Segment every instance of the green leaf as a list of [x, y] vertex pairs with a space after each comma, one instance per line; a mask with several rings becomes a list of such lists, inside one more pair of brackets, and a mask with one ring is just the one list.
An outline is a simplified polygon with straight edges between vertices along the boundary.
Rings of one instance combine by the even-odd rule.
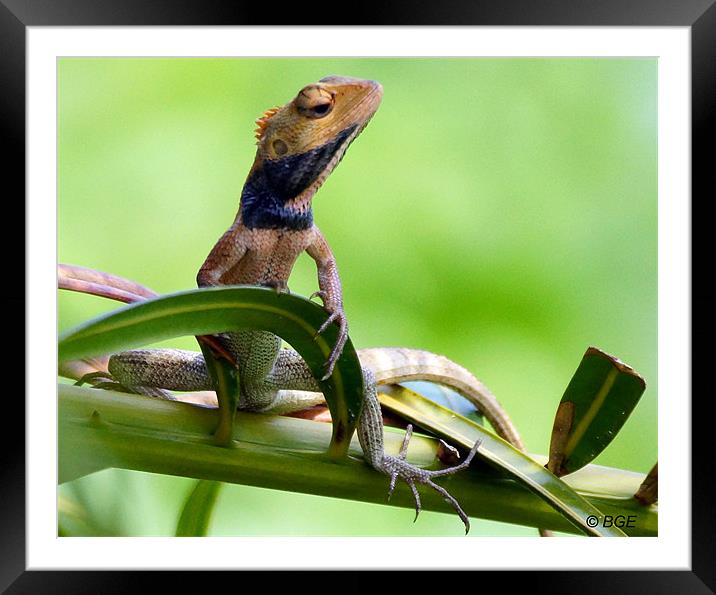
[[626, 364], [594, 347], [589, 347], [585, 353], [560, 402], [556, 415], [551, 438], [548, 468], [559, 477], [569, 474], [589, 463], [608, 446], [617, 434], [637, 404], [646, 387], [644, 379]]
[[233, 438], [233, 426], [240, 395], [240, 378], [238, 369], [232, 364], [222, 358], [216, 357], [209, 346], [200, 340], [200, 345], [216, 394], [219, 407], [219, 420], [214, 435], [218, 445], [229, 446]]
[[69, 496], [66, 492], [62, 494], [58, 494], [57, 504], [58, 526], [58, 536], [62, 537], [83, 536], [100, 536], [110, 534], [113, 530], [116, 531], [116, 527], [108, 527], [91, 516], [85, 505], [71, 494]]
[[472, 403], [460, 394], [446, 386], [436, 383], [428, 381], [410, 381], [408, 382], [401, 382], [400, 385], [431, 400], [432, 401], [457, 413], [481, 425], [484, 425], [484, 416], [480, 410]]
[[333, 433], [328, 453], [335, 458], [344, 456], [358, 420], [363, 400], [363, 379], [359, 359], [349, 339], [346, 344], [331, 377], [322, 382], [323, 367], [337, 339], [338, 330], [336, 325], [330, 325], [323, 334], [316, 336], [316, 332], [328, 315], [321, 306], [301, 297], [264, 288], [239, 286], [235, 287], [206, 288], [184, 291], [129, 305], [79, 326], [61, 335], [59, 343], [60, 361], [116, 352], [184, 335], [208, 335], [240, 328], [259, 329], [272, 332], [293, 346], [309, 366], [325, 397], [333, 420]]
[[589, 516], [603, 517], [603, 513], [541, 465], [508, 443], [476, 423], [408, 389], [398, 386], [379, 386], [379, 398], [382, 405], [408, 419], [417, 425], [449, 441], [470, 449], [478, 439], [482, 441], [476, 455], [520, 483], [538, 496], [586, 534], [594, 536], [626, 536], [621, 530], [615, 527], [590, 526], [587, 521]]
[[209, 525], [214, 508], [222, 482], [207, 480], [199, 480], [189, 494], [182, 509], [175, 534], [177, 537], [190, 536], [198, 537], [207, 535]]

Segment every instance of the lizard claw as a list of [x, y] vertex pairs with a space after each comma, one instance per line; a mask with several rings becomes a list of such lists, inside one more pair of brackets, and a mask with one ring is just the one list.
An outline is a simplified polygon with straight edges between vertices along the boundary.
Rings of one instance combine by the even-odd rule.
[[405, 434], [398, 457], [402, 460], [406, 459], [409, 442], [412, 437], [413, 428], [412, 424], [408, 424], [406, 428]]
[[324, 332], [328, 327], [332, 323], [337, 320], [340, 314], [339, 312], [332, 312], [329, 316], [322, 324], [316, 332], [314, 336], [314, 339]]
[[[74, 383], [75, 386], [81, 386], [85, 384], [90, 384], [94, 389], [109, 390], [119, 392], [134, 393], [130, 387], [126, 386], [118, 381], [107, 371], [96, 371], [85, 374]], [[152, 393], [148, 396], [162, 396], [162, 398], [169, 398], [164, 396], [164, 393], [169, 394], [168, 392], [160, 389], [146, 389], [163, 393], [162, 395]]]
[[74, 383], [75, 386], [81, 386], [86, 383], [89, 383], [95, 386], [99, 384], [103, 384], [108, 381], [113, 381], [113, 378], [109, 372], [101, 371], [96, 371], [85, 374]]
[[263, 286], [273, 289], [275, 293], [279, 295], [284, 293], [286, 294], [290, 294], [290, 291], [286, 282], [284, 281], [271, 281], [263, 284]]
[[407, 482], [407, 484], [410, 488], [413, 494], [416, 506], [416, 510], [414, 520], [414, 524], [417, 520], [421, 509], [421, 504], [420, 497], [414, 482]]
[[326, 292], [322, 290], [319, 290], [314, 292], [309, 296], [309, 300], [311, 300], [315, 297], [320, 297], [323, 302], [325, 303], [327, 296]]
[[397, 471], [392, 474], [391, 475], [388, 493], [387, 499], [389, 502], [391, 498], [395, 487], [398, 475]]
[[166, 400], [177, 400], [168, 390], [159, 388], [135, 386], [126, 385], [116, 379], [112, 374], [107, 371], [96, 371], [84, 375], [73, 384], [76, 386], [81, 386], [86, 383], [91, 384], [95, 389], [108, 390], [133, 394], [141, 394], [147, 396], [155, 397]]
[[[401, 460], [405, 460], [407, 453], [409, 442], [412, 436], [412, 431], [413, 429], [412, 424], [408, 424], [400, 451], [398, 457]], [[394, 490], [398, 476], [398, 470], [396, 469], [391, 475], [390, 486], [389, 484], [388, 500], [390, 500]], [[416, 500], [418, 503], [418, 510], [416, 510], [416, 521], [419, 511], [419, 497], [415, 488], [414, 484], [409, 482], [411, 488], [416, 496]]]
[[329, 316], [319, 328], [314, 337], [314, 339], [324, 332], [333, 322], [338, 322], [339, 326], [339, 332], [337, 341], [330, 354], [325, 366], [325, 372], [321, 380], [324, 381], [332, 375], [334, 367], [343, 350], [348, 337], [348, 328], [347, 319], [342, 309], [331, 312]]
[[397, 478], [403, 479], [411, 490], [415, 499], [416, 509], [415, 523], [421, 510], [420, 497], [415, 483], [420, 483], [428, 486], [439, 493], [455, 510], [465, 525], [465, 533], [469, 533], [470, 525], [469, 519], [457, 501], [446, 489], [431, 480], [436, 477], [454, 474], [468, 467], [481, 443], [480, 439], [475, 443], [465, 460], [458, 465], [449, 468], [438, 470], [426, 470], [406, 462], [407, 446], [412, 434], [412, 426], [408, 426], [401, 450], [398, 456], [385, 455], [383, 462], [383, 472], [391, 476], [389, 492], [389, 499], [393, 492]]

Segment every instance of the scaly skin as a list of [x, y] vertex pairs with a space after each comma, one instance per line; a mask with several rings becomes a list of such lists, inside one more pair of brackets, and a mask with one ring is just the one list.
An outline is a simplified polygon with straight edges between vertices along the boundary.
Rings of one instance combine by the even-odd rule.
[[[339, 339], [327, 362], [326, 377], [330, 375], [348, 336], [348, 324], [343, 310], [341, 285], [334, 256], [317, 226], [313, 224], [311, 201], [316, 192], [341, 159], [350, 144], [364, 128], [379, 106], [382, 96], [382, 88], [378, 82], [340, 77], [326, 77], [317, 83], [304, 87], [292, 101], [280, 108], [270, 110], [257, 121], [257, 153], [243, 189], [240, 208], [233, 225], [223, 235], [208, 255], [197, 276], [198, 286], [245, 284], [269, 286], [286, 291], [288, 278], [298, 256], [305, 250], [315, 261], [318, 269], [319, 293], [330, 316], [323, 329], [333, 322], [339, 323]], [[243, 335], [236, 338], [242, 343], [254, 343], [255, 337]]]
[[[348, 146], [368, 123], [380, 104], [383, 89], [377, 82], [341, 77], [327, 77], [302, 89], [290, 103], [269, 111], [257, 121], [257, 154], [243, 189], [239, 211], [234, 222], [215, 245], [197, 274], [198, 286], [239, 284], [264, 285], [286, 292], [288, 279], [297, 257], [305, 250], [317, 263], [319, 294], [329, 315], [320, 332], [333, 322], [339, 325], [339, 338], [326, 364], [326, 377], [330, 375], [349, 334], [343, 306], [341, 285], [333, 253], [312, 219], [311, 202], [315, 193], [341, 159]], [[469, 520], [455, 499], [431, 479], [465, 469], [476, 452], [479, 442], [459, 466], [431, 472], [404, 461], [410, 430], [399, 456], [386, 455], [383, 446], [383, 422], [375, 384], [415, 379], [431, 380], [449, 385], [477, 404], [499, 434], [519, 448], [523, 448], [517, 432], [491, 393], [465, 369], [442, 357], [422, 351], [401, 349], [371, 349], [358, 352], [364, 368], [365, 402], [358, 426], [358, 438], [369, 465], [390, 477], [390, 493], [399, 477], [408, 484], [416, 499], [416, 517], [421, 505], [415, 483], [427, 485], [441, 494], [453, 506], [469, 531]], [[323, 401], [317, 382], [299, 355], [291, 349], [281, 349], [281, 340], [270, 332], [241, 330], [203, 339], [238, 364], [241, 383], [239, 409], [279, 413], [300, 410]], [[171, 398], [167, 390], [213, 390], [202, 354], [177, 350], [136, 350], [111, 356], [108, 367], [113, 379], [135, 392]]]

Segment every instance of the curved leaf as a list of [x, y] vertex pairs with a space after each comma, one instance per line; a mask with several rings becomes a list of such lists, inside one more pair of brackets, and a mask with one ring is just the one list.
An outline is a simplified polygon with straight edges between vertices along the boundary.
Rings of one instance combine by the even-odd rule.
[[[338, 333], [336, 325], [330, 325], [323, 334], [316, 336], [316, 332], [328, 315], [321, 306], [301, 297], [254, 286], [204, 288], [179, 292], [128, 305], [108, 314], [83, 324], [62, 334], [58, 345], [60, 361], [116, 352], [184, 335], [208, 335], [241, 328], [259, 329], [272, 332], [293, 346], [301, 355], [317, 379], [322, 378], [324, 365], [337, 338]], [[324, 381], [318, 381], [329, 407], [333, 421], [333, 434], [328, 452], [335, 457], [344, 456], [358, 420], [363, 400], [363, 378], [358, 357], [349, 338], [330, 378]]]
[[470, 449], [478, 439], [483, 441], [476, 455], [504, 472], [536, 494], [586, 534], [596, 536], [626, 536], [621, 530], [615, 527], [589, 526], [587, 517], [595, 516], [600, 520], [604, 515], [595, 507], [566, 484], [538, 463], [500, 438], [474, 422], [408, 389], [398, 386], [379, 386], [379, 398], [382, 405], [408, 419], [417, 425], [445, 439]]
[[616, 358], [594, 347], [589, 347], [565, 391], [557, 411], [551, 438], [548, 467], [552, 472], [561, 477], [578, 469], [589, 463], [608, 446], [620, 430], [635, 407], [646, 387], [644, 379], [631, 368]]

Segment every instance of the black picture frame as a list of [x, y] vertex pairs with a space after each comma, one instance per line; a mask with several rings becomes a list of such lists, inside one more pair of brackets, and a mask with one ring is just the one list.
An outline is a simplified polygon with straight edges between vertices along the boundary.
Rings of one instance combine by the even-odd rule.
[[[716, 293], [708, 287], [708, 267], [713, 250], [696, 228], [710, 224], [704, 210], [716, 170], [709, 154], [716, 93], [716, 0], [508, 0], [492, 1], [460, 0], [437, 2], [359, 2], [347, 11], [354, 24], [377, 25], [586, 26], [690, 26], [692, 49], [692, 371], [706, 369], [710, 354], [707, 341], [713, 336]], [[227, 25], [337, 24], [341, 10], [324, 4], [320, 11], [308, 10], [301, 2], [271, 12], [258, 3], [183, 0], [0, 0], [0, 119], [6, 154], [1, 161], [6, 210], [21, 203], [17, 198], [25, 193], [25, 43], [27, 26]], [[503, 589], [523, 581], [528, 589], [553, 593], [635, 593], [711, 593], [716, 591], [714, 486], [710, 479], [710, 450], [707, 443], [709, 416], [707, 401], [710, 391], [697, 391], [696, 378], [703, 378], [703, 372], [698, 376], [692, 373], [692, 415], [692, 562], [690, 571], [559, 571], [503, 573], [496, 577]], [[200, 573], [25, 571], [25, 480], [24, 401], [8, 392], [3, 403], [4, 418], [20, 432], [3, 432], [0, 495], [0, 589], [10, 593], [63, 593], [138, 592], [157, 580], [168, 591], [176, 580], [182, 591], [205, 587], [215, 580]], [[25, 220], [24, 209], [14, 217], [6, 213], [3, 233], [6, 274], [10, 280], [2, 297], [5, 312], [16, 311], [24, 307], [24, 260], [20, 260], [18, 246], [25, 246], [24, 238], [13, 237], [12, 231], [24, 229], [16, 221]], [[18, 353], [18, 337], [25, 337], [18, 315], [6, 320], [8, 353]], [[367, 572], [351, 584], [360, 591], [371, 590], [374, 583]], [[32, 353], [27, 356], [25, 374], [32, 371]], [[387, 585], [383, 576], [374, 580]], [[282, 573], [280, 579], [290, 579], [287, 573]], [[8, 378], [18, 376], [16, 369]], [[274, 572], [272, 586], [278, 581]]]

